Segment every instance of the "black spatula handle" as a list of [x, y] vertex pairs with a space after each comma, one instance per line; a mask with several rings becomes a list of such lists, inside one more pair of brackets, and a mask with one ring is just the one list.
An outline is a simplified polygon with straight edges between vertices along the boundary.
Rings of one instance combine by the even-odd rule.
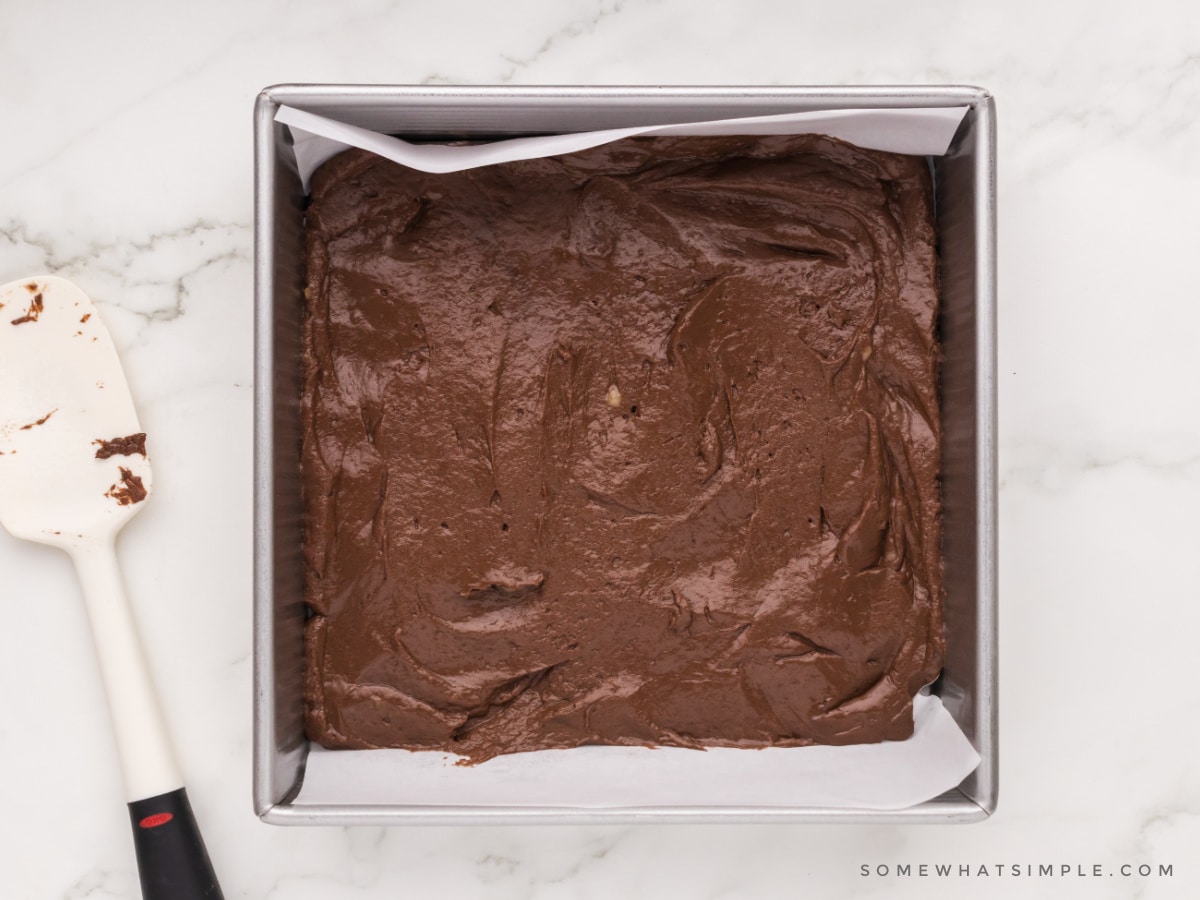
[[184, 788], [129, 803], [143, 900], [224, 900]]

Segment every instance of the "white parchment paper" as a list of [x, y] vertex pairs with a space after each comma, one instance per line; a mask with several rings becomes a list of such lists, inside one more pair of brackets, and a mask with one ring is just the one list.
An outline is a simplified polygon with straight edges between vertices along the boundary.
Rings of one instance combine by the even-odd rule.
[[916, 155], [944, 155], [968, 107], [837, 110], [738, 118], [704, 122], [637, 127], [580, 133], [522, 138], [466, 145], [416, 144], [283, 105], [276, 112], [276, 120], [289, 126], [294, 139], [294, 149], [305, 190], [312, 173], [321, 163], [350, 146], [365, 149], [406, 166], [430, 173], [445, 173], [521, 159], [539, 158], [579, 151], [631, 136], [710, 135], [826, 134], [867, 148]]
[[[303, 784], [294, 804], [616, 808], [674, 806], [815, 807], [894, 810], [916, 805], [958, 785], [979, 763], [981, 759], [938, 698], [922, 692], [914, 700], [914, 735], [906, 741], [838, 747], [768, 748], [763, 750], [596, 747], [511, 754], [474, 766], [459, 766], [452, 754], [395, 750], [327, 751], [315, 745], [310, 750]], [[347, 147], [359, 147], [425, 172], [444, 173], [521, 159], [559, 155], [638, 135], [827, 134], [871, 149], [935, 157], [946, 152], [967, 107], [823, 111], [524, 138], [469, 145], [416, 144], [283, 105], [275, 118], [290, 127], [299, 170], [307, 190], [309, 177], [321, 163]]]
[[474, 766], [455, 766], [456, 757], [443, 753], [394, 750], [332, 751], [311, 747], [302, 789], [294, 804], [317, 804], [612, 808], [686, 806], [816, 807], [895, 810], [915, 805], [956, 786], [979, 764], [979, 757], [938, 698], [922, 694], [914, 699], [915, 731], [910, 740], [840, 747], [768, 748], [763, 750], [596, 747], [540, 751], [502, 756]]

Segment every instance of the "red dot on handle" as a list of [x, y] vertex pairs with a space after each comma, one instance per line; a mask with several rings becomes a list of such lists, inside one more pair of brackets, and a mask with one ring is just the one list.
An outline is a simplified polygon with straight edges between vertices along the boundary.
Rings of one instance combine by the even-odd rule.
[[140, 828], [149, 829], [160, 826], [167, 823], [173, 819], [173, 814], [164, 812], [147, 816], [138, 822]]

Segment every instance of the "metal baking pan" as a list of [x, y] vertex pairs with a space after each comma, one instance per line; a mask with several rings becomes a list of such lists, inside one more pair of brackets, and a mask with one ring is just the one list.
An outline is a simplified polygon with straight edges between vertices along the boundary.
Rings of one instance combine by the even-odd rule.
[[[996, 459], [995, 111], [990, 93], [975, 87], [458, 87], [283, 85], [264, 89], [255, 107], [255, 373], [254, 805], [264, 822], [283, 824], [734, 822], [962, 823], [983, 820], [994, 810], [997, 796]], [[283, 104], [372, 129], [415, 138], [479, 138], [562, 132], [837, 108], [970, 107], [946, 156], [931, 159], [935, 175], [942, 295], [943, 485], [947, 652], [944, 673], [934, 688], [983, 759], [981, 765], [955, 789], [915, 807], [899, 811], [750, 807], [560, 808], [474, 806], [300, 805], [293, 802], [303, 781], [308, 745], [303, 728], [303, 630], [305, 615], [301, 545], [299, 378], [303, 275], [303, 193], [286, 128], [273, 120]]]

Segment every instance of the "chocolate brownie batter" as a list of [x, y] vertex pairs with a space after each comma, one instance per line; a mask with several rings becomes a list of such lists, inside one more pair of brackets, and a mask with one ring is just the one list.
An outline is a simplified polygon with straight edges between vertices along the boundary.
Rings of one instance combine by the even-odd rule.
[[425, 175], [355, 150], [338, 155], [316, 172], [308, 215], [303, 457], [308, 604], [306, 693], [309, 736], [326, 747], [452, 750], [476, 762], [501, 753], [592, 744], [756, 747], [869, 742], [912, 734], [911, 696], [940, 672], [943, 647], [939, 525], [935, 235], [930, 177], [924, 159], [862, 150], [828, 138], [808, 137], [633, 139], [564, 157], [507, 164], [450, 175]]
[[137, 433], [132, 435], [117, 437], [109, 440], [101, 439], [94, 440], [92, 444], [99, 445], [94, 456], [98, 459], [106, 459], [118, 455], [131, 456], [136, 454], [146, 457], [146, 433]]

